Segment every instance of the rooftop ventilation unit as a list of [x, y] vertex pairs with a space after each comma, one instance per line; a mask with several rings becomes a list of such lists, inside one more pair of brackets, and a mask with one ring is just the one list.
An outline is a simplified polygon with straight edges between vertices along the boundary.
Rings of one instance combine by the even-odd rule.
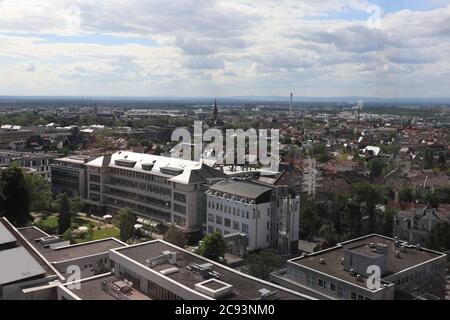
[[121, 159], [119, 160], [115, 160], [115, 165], [123, 167], [132, 168], [134, 168], [137, 162], [138, 161], [129, 160], [125, 159]]
[[343, 266], [345, 262], [345, 258], [341, 258], [341, 263]]
[[166, 264], [168, 263], [172, 265], [175, 265], [177, 261], [177, 254], [176, 252], [165, 251], [161, 253], [163, 254], [162, 255], [155, 257], [147, 259], [145, 261], [148, 267], [153, 268], [159, 265]]
[[361, 275], [357, 274], [359, 275], [356, 275], [356, 277], [357, 281], [362, 282], [363, 282], [363, 277], [362, 279]]
[[47, 237], [44, 237], [36, 240], [36, 242], [38, 242], [45, 247], [47, 247], [51, 245], [56, 243], [63, 242], [64, 240], [57, 236], [51, 236]]
[[319, 261], [320, 264], [325, 265], [326, 265], [326, 263], [325, 259], [321, 258]]
[[401, 258], [400, 251], [397, 251], [396, 250], [395, 255], [397, 258]]
[[161, 173], [174, 176], [177, 176], [183, 173], [184, 171], [184, 169], [169, 167], [161, 167], [160, 170]]
[[273, 300], [277, 292], [276, 291], [272, 291], [265, 288], [258, 290], [260, 297], [259, 296], [258, 300]]
[[154, 164], [153, 163], [149, 164], [151, 163], [146, 163], [141, 165], [143, 170], [148, 171], [152, 171], [152, 170], [154, 166]]
[[191, 271], [201, 274], [204, 279], [210, 279], [214, 278], [219, 280], [221, 276], [218, 272], [211, 270], [212, 264], [208, 264], [210, 263], [200, 265], [195, 263], [190, 263], [186, 268]]
[[167, 276], [173, 274], [180, 272], [178, 268], [170, 268], [168, 269], [167, 269], [160, 271], [160, 273]]

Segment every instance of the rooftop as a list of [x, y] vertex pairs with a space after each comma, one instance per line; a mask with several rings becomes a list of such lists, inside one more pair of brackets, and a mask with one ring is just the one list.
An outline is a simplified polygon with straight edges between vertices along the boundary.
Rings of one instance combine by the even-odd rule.
[[121, 151], [113, 154], [109, 160], [107, 156], [103, 156], [87, 163], [88, 166], [95, 167], [101, 167], [106, 165], [112, 168], [117, 168], [158, 175], [170, 179], [171, 181], [183, 184], [198, 183], [204, 182], [206, 178], [211, 178], [223, 175], [219, 170], [213, 169], [203, 162], [198, 162], [175, 158], [132, 152]]
[[28, 241], [6, 218], [0, 218], [0, 235], [4, 236], [6, 234], [8, 239], [14, 238], [16, 242], [14, 247], [10, 247], [6, 250], [0, 251], [0, 283], [14, 282], [36, 276], [57, 276], [63, 278], [57, 271]]
[[118, 248], [124, 246], [125, 244], [113, 238], [66, 246], [54, 249], [44, 246], [36, 240], [49, 236], [42, 231], [34, 227], [25, 228], [19, 229], [19, 231], [30, 243], [38, 251], [50, 262], [59, 262], [67, 260], [75, 259], [91, 255], [109, 252], [110, 249]]
[[265, 194], [266, 193], [271, 192], [272, 188], [264, 186], [246, 182], [236, 181], [220, 181], [210, 187], [210, 191], [216, 191], [234, 195], [252, 199], [256, 199]]
[[81, 283], [80, 289], [68, 289], [78, 297], [83, 300], [151, 300], [150, 298], [136, 290], [132, 289], [127, 294], [123, 294], [114, 290], [110, 290], [108, 284], [114, 283], [121, 280], [110, 274], [106, 274], [106, 275], [94, 277], [87, 279], [83, 280]]
[[[232, 286], [232, 292], [220, 299], [227, 300], [254, 300], [259, 298], [260, 294], [259, 290], [266, 289], [275, 293], [274, 299], [279, 300], [301, 300], [310, 299], [310, 297], [296, 293], [284, 288], [279, 287], [264, 281], [245, 275], [225, 266], [216, 263], [180, 248], [173, 246], [166, 242], [157, 240], [151, 242], [114, 250], [115, 252], [146, 266], [148, 265], [146, 260], [150, 258], [158, 257], [165, 251], [177, 252], [177, 260], [176, 267], [178, 270], [174, 272], [167, 272], [165, 275], [161, 274], [162, 277], [167, 277], [195, 291], [197, 285], [205, 282], [205, 278], [199, 273], [187, 268], [192, 262], [199, 265], [209, 264], [211, 270], [219, 274], [219, 281]], [[158, 272], [167, 271], [175, 267], [167, 262], [156, 266], [150, 269]]]
[[[398, 273], [404, 270], [418, 265], [436, 258], [443, 256], [445, 254], [422, 248], [419, 249], [414, 246], [407, 246], [406, 252], [401, 252], [399, 259], [394, 252], [401, 250], [396, 244], [394, 239], [376, 235], [370, 235], [365, 237], [342, 243], [333, 248], [290, 260], [290, 262], [340, 279], [362, 287], [366, 287], [364, 282], [360, 282], [357, 278], [348, 271], [344, 270], [344, 266], [341, 259], [344, 258], [344, 250], [348, 250], [355, 251], [367, 256], [381, 255], [373, 251], [369, 244], [383, 244], [387, 245], [388, 254], [387, 257], [387, 268], [385, 277]], [[406, 245], [406, 243], [399, 241], [399, 245]], [[366, 275], [360, 275], [363, 277]]]

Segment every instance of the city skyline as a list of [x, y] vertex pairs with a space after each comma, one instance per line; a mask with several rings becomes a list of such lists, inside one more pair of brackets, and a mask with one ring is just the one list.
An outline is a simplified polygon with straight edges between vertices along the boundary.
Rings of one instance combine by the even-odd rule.
[[0, 96], [187, 96], [287, 96], [290, 91], [297, 96], [321, 97], [364, 96], [388, 98], [448, 97], [450, 40], [449, 36], [450, 8], [449, 1], [366, 1], [362, 0], [322, 1], [260, 1], [255, 5], [245, 1], [183, 1], [172, 4], [157, 1], [121, 1], [92, 3], [88, 1], [41, 1], [37, 3], [3, 0], [0, 4], [2, 19], [0, 23]]

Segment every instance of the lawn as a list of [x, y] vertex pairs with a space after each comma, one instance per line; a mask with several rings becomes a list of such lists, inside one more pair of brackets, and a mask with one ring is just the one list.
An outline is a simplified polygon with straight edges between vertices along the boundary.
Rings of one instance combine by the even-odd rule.
[[113, 227], [111, 228], [107, 228], [99, 230], [94, 230], [93, 235], [93, 240], [98, 240], [112, 237], [119, 238], [120, 234], [120, 232], [118, 228]]
[[106, 228], [99, 230], [94, 229], [92, 234], [92, 238], [88, 239], [87, 240], [84, 236], [80, 238], [75, 238], [75, 242], [78, 243], [83, 243], [88, 241], [103, 240], [101, 239], [111, 238], [113, 237], [119, 239], [120, 237], [120, 232], [118, 228], [113, 227], [111, 228]]
[[48, 218], [40, 220], [39, 223], [40, 224], [46, 227], [51, 228], [56, 228], [58, 225], [58, 220], [57, 216], [49, 216]]

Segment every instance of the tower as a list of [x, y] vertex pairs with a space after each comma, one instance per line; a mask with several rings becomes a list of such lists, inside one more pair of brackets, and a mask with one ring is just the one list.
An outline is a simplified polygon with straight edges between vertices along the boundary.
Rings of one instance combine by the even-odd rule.
[[213, 113], [213, 117], [214, 123], [217, 123], [219, 119], [219, 114], [217, 104], [217, 99], [215, 99], [214, 109]]
[[290, 112], [289, 114], [292, 118], [293, 114], [293, 93], [291, 93], [290, 96]]

